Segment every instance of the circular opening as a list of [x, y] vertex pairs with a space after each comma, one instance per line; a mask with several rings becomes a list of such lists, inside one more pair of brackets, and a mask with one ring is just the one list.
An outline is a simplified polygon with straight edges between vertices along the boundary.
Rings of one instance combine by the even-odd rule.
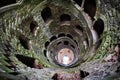
[[[79, 52], [77, 48], [77, 46], [75, 42], [73, 42], [75, 41], [71, 39], [65, 36], [66, 37], [60, 37], [59, 39], [59, 37], [55, 40], [50, 43], [47, 49], [47, 54], [46, 52], [47, 57], [49, 60], [51, 64], [60, 66], [65, 67], [70, 67], [74, 65], [72, 64], [75, 64], [77, 62], [78, 58], [78, 56], [77, 56]], [[52, 54], [51, 52], [52, 50]]]
[[64, 65], [68, 65], [72, 63], [74, 59], [74, 54], [72, 50], [68, 48], [65, 48], [61, 49], [58, 53], [58, 61], [59, 63]]

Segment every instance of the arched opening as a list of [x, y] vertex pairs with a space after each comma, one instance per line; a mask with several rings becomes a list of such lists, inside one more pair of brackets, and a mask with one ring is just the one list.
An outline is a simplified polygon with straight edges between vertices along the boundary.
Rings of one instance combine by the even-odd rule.
[[71, 17], [70, 15], [66, 14], [62, 14], [60, 17], [61, 26], [62, 25], [70, 25]]
[[46, 50], [43, 51], [45, 52], [43, 52], [45, 57], [47, 57], [46, 54]]
[[76, 33], [80, 35], [81, 36], [83, 36], [84, 29], [79, 25], [76, 25], [74, 31], [75, 29]]
[[19, 38], [20, 44], [26, 49], [31, 50], [32, 49], [31, 42], [28, 38], [23, 35], [20, 35]]
[[64, 41], [64, 45], [68, 45], [70, 43], [68, 41]]
[[100, 38], [104, 30], [104, 23], [102, 19], [98, 19], [94, 24], [93, 29], [97, 32], [99, 39], [96, 44], [95, 50], [96, 49], [99, 47], [102, 42], [102, 38]]
[[52, 41], [58, 38], [56, 36], [52, 36], [50, 39], [50, 41]]
[[104, 30], [104, 23], [102, 19], [98, 19], [95, 23], [93, 27], [93, 28], [97, 33], [100, 38], [101, 33], [102, 34]]
[[47, 7], [43, 9], [41, 13], [41, 15], [45, 23], [47, 23], [52, 20], [52, 16], [51, 9], [48, 7]]
[[70, 46], [75, 49], [75, 46], [73, 45]]
[[47, 41], [45, 44], [45, 48], [47, 48], [47, 46], [48, 46], [50, 42]]
[[67, 34], [67, 38], [68, 37], [72, 39], [74, 38], [69, 34]]
[[75, 39], [74, 41], [77, 45], [78, 47], [78, 43]]
[[65, 35], [66, 34], [62, 33], [57, 36], [59, 37], [64, 37]]
[[35, 35], [37, 34], [38, 28], [39, 30], [38, 23], [36, 21], [32, 21], [30, 24], [30, 32]]
[[87, 14], [88, 12], [88, 14], [91, 18], [93, 21], [96, 11], [96, 0], [85, 0], [84, 6], [84, 10]]
[[79, 25], [76, 25], [76, 29], [77, 29], [82, 32], [83, 32], [83, 28]]

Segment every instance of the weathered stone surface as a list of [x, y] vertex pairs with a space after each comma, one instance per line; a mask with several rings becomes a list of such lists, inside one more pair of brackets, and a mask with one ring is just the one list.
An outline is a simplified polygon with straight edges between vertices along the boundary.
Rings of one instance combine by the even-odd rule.
[[53, 79], [56, 80], [81, 80], [80, 73], [58, 73], [54, 75]]
[[[113, 62], [103, 62], [100, 60], [96, 61], [98, 60], [94, 61], [93, 61], [85, 64], [81, 66], [81, 69], [90, 73], [88, 77], [87, 75], [86, 79], [85, 77], [84, 80], [108, 80], [110, 79], [106, 79], [113, 76], [117, 76], [119, 74], [119, 69], [120, 63], [118, 62], [119, 63]], [[114, 80], [118, 80], [120, 79], [116, 79]], [[118, 72], [116, 72], [117, 70]]]
[[[25, 68], [27, 69], [22, 71], [21, 69], [21, 71], [23, 74], [17, 76], [20, 77], [24, 80], [52, 80], [52, 76], [57, 72], [59, 71], [55, 69], [47, 69], [49, 68], [41, 69], [27, 68]], [[24, 78], [26, 79], [23, 79]]]

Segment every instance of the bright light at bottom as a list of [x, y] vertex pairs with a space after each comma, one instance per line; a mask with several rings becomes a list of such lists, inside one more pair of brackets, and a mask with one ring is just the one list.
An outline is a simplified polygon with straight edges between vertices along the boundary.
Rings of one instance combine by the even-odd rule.
[[65, 64], [65, 65], [69, 64], [69, 57], [67, 56], [63, 56], [63, 64]]

